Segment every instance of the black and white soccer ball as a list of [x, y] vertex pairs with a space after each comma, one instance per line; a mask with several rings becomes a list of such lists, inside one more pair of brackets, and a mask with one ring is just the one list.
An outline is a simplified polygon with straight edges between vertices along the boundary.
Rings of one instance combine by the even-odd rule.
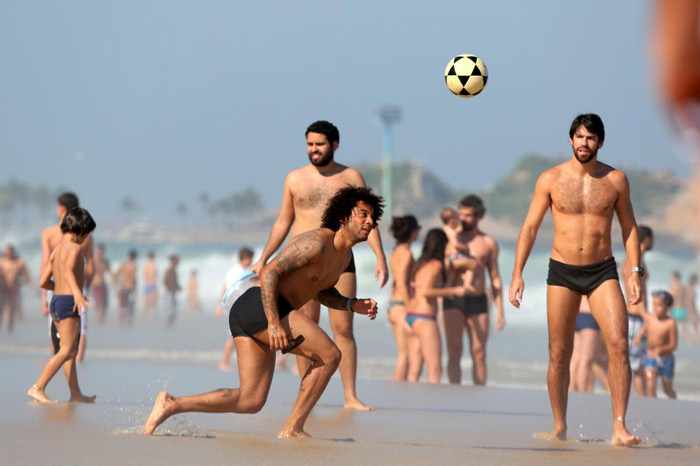
[[463, 54], [455, 57], [448, 63], [445, 72], [445, 79], [447, 87], [457, 96], [466, 98], [475, 96], [481, 92], [486, 85], [488, 78], [488, 71], [484, 63], [479, 57], [469, 54]]

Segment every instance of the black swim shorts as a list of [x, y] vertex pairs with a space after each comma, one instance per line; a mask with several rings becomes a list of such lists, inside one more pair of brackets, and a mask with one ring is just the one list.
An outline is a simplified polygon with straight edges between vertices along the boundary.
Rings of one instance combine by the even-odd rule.
[[570, 265], [554, 260], [550, 258], [547, 284], [551, 286], [562, 286], [577, 292], [583, 295], [587, 295], [593, 291], [604, 282], [612, 279], [619, 280], [615, 261], [613, 257], [594, 264], [580, 266]]
[[343, 273], [356, 273], [356, 268], [354, 259], [354, 255], [352, 251], [353, 250], [350, 250], [351, 254], [351, 259], [349, 264]]
[[443, 310], [456, 309], [463, 313], [466, 316], [482, 314], [488, 312], [488, 301], [485, 294], [473, 296], [460, 296], [453, 298], [444, 298], [443, 305]]
[[[256, 286], [245, 291], [234, 303], [231, 308], [229, 315], [229, 325], [232, 337], [243, 336], [248, 336], [252, 337], [261, 331], [267, 329], [268, 323], [264, 310], [261, 297], [261, 288]], [[293, 309], [291, 305], [280, 295], [278, 295], [277, 302], [278, 311], [280, 320], [287, 316]]]

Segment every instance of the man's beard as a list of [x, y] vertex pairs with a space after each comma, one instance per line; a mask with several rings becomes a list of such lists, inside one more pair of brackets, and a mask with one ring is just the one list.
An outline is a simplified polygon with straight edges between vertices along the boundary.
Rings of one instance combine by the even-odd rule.
[[461, 223], [462, 229], [463, 231], [468, 232], [472, 231], [477, 228], [477, 224], [476, 222], [472, 223], [467, 223], [463, 221]]
[[590, 150], [589, 148], [589, 152], [588, 154], [584, 156], [580, 156], [578, 152], [578, 149], [575, 149], [574, 152], [575, 157], [577, 161], [583, 164], [589, 163], [595, 159], [597, 155], [597, 149], [595, 150]]
[[333, 154], [332, 152], [322, 156], [318, 161], [314, 161], [313, 159], [313, 155], [309, 155], [309, 159], [311, 164], [317, 167], [324, 167], [330, 164], [333, 160]]

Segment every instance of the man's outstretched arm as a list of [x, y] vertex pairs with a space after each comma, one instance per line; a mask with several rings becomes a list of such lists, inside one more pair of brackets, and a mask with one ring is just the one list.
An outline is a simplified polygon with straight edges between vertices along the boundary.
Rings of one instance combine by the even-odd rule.
[[350, 312], [355, 312], [360, 314], [367, 315], [373, 320], [377, 314], [377, 308], [376, 301], [372, 299], [359, 299], [352, 297], [345, 297], [334, 287], [322, 291], [317, 294], [317, 298], [321, 304], [333, 309], [344, 309]]

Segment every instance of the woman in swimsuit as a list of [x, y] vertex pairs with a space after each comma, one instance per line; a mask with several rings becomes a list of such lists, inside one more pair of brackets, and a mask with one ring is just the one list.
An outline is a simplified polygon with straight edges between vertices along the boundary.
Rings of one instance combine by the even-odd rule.
[[414, 292], [407, 307], [406, 322], [410, 329], [408, 346], [409, 350], [409, 358], [408, 381], [418, 381], [422, 368], [422, 359], [427, 363], [429, 383], [439, 383], [442, 374], [441, 359], [441, 341], [436, 320], [438, 297], [449, 297], [464, 296], [467, 291], [464, 286], [454, 287], [444, 287], [447, 273], [445, 269], [445, 250], [447, 243], [447, 236], [441, 229], [432, 229], [427, 234], [421, 255], [414, 268]]
[[394, 372], [394, 379], [398, 381], [405, 381], [407, 377], [408, 361], [407, 335], [405, 321], [406, 311], [405, 304], [410, 300], [410, 277], [414, 262], [413, 256], [410, 248], [412, 243], [417, 239], [420, 227], [413, 214], [401, 217], [393, 217], [390, 230], [397, 242], [389, 257], [389, 266], [391, 275], [394, 279], [391, 292], [391, 299], [389, 305], [388, 318], [392, 326], [397, 348], [397, 359]]

